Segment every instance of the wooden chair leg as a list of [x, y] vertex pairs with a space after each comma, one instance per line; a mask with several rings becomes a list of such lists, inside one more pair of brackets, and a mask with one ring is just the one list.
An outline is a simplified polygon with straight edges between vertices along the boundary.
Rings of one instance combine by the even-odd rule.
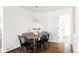
[[24, 53], [28, 52], [27, 51], [27, 47], [23, 48], [24, 47], [21, 47], [19, 52], [22, 53], [23, 51], [21, 50], [24, 50]]
[[44, 45], [45, 50], [49, 49], [48, 48], [48, 43], [47, 41]]
[[22, 50], [22, 47], [20, 47], [20, 54]]
[[48, 48], [48, 42], [46, 42], [46, 51]]
[[43, 51], [43, 43], [42, 45], [42, 53]]
[[26, 47], [24, 47], [24, 54], [26, 51]]
[[27, 54], [27, 47], [25, 47], [26, 52]]
[[46, 51], [48, 48], [48, 43], [46, 43]]

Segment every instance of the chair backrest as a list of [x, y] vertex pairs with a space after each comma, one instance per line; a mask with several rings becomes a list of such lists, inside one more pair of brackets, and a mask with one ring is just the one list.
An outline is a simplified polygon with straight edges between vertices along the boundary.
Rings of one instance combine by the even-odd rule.
[[19, 41], [20, 39], [20, 44], [24, 44], [26, 41], [26, 40], [25, 36], [19, 35], [18, 34]]
[[46, 39], [46, 35], [42, 35], [42, 37], [40, 37], [40, 40], [45, 40]]
[[47, 35], [43, 35], [43, 37], [47, 42], [49, 39], [49, 33], [45, 34]]
[[49, 39], [49, 33], [47, 33], [46, 38]]

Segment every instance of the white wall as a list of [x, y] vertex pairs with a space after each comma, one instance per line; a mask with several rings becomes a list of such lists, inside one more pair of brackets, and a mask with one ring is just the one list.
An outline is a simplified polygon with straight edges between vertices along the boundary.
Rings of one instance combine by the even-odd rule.
[[[49, 41], [52, 42], [59, 42], [59, 41], [57, 37], [58, 35], [58, 18], [57, 20], [58, 16], [65, 14], [70, 14], [70, 16], [72, 12], [72, 8], [64, 8], [66, 9], [61, 9], [59, 10], [46, 12], [38, 13], [35, 14], [34, 17], [35, 18], [39, 20], [41, 20], [37, 23], [40, 23], [36, 25], [41, 28], [42, 31], [46, 31], [50, 32], [50, 37]], [[71, 44], [71, 40], [63, 39], [60, 41], [62, 43], [67, 43]], [[35, 17], [35, 16], [36, 16], [37, 17]]]
[[0, 5], [0, 39], [2, 36], [2, 7]]
[[[3, 20], [4, 18], [3, 31], [4, 31], [3, 34], [4, 37], [2, 38], [4, 39], [3, 42], [4, 45], [3, 46], [4, 51], [2, 52], [6, 52], [12, 49], [16, 48], [20, 46], [19, 41], [17, 35], [19, 35], [27, 31], [28, 29], [29, 27], [30, 29], [31, 24], [32, 16], [31, 18], [31, 13], [28, 11], [20, 7], [3, 7]], [[27, 27], [27, 25], [28, 25], [28, 26]]]
[[72, 41], [73, 48], [73, 52], [79, 52], [79, 7], [75, 7], [75, 33], [73, 34]]
[[0, 51], [1, 53], [2, 45], [2, 7], [0, 5]]
[[78, 34], [79, 36], [79, 7], [75, 7], [75, 22], [76, 30], [76, 34]]

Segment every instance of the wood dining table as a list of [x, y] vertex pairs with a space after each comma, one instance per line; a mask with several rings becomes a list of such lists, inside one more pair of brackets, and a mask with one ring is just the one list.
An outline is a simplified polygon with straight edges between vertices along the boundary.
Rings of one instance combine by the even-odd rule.
[[28, 33], [23, 33], [24, 36], [26, 36], [26, 38], [31, 39], [33, 39], [33, 48], [34, 52], [33, 50], [34, 53], [37, 52], [37, 45], [36, 40], [37, 42], [37, 37], [40, 41], [40, 37], [44, 34], [46, 33], [42, 32], [38, 32], [37, 35], [35, 33], [31, 32], [26, 32]]

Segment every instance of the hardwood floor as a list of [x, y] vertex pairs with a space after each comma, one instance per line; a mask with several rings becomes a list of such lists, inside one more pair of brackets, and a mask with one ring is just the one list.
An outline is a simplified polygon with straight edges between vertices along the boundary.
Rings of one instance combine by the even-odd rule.
[[[71, 45], [66, 45], [62, 43], [49, 42], [48, 45], [48, 49], [47, 50], [45, 49], [44, 48], [43, 52], [41, 52], [41, 49], [39, 49], [38, 53], [68, 53], [72, 53], [72, 50]], [[19, 52], [20, 48], [16, 48], [16, 49], [10, 51], [7, 53], [24, 53], [24, 47], [22, 51], [23, 52]]]
[[2, 44], [1, 46], [2, 42], [1, 40], [2, 40], [0, 37], [0, 51], [1, 53]]

